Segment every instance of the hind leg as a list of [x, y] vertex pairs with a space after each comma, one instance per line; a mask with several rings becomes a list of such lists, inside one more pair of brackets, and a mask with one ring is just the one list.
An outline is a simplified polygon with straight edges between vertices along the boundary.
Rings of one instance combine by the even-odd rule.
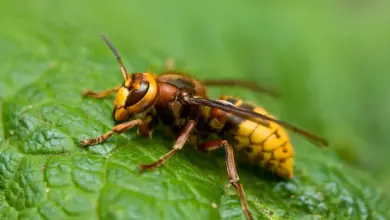
[[281, 95], [276, 91], [274, 89], [263, 86], [252, 81], [248, 81], [237, 79], [205, 79], [207, 80], [202, 80], [202, 83], [207, 86], [231, 87], [239, 87], [250, 90], [254, 92], [259, 92], [266, 93], [271, 96], [275, 98], [279, 98]]
[[245, 215], [248, 220], [252, 220], [253, 218], [251, 213], [249, 210], [247, 201], [245, 193], [242, 185], [239, 181], [239, 177], [237, 172], [235, 163], [233, 149], [229, 143], [225, 140], [219, 140], [215, 141], [208, 141], [200, 145], [198, 149], [204, 152], [207, 152], [215, 150], [222, 148], [224, 148], [226, 153], [226, 163], [227, 171], [230, 183], [234, 186], [239, 196], [241, 204], [242, 209], [245, 214]]

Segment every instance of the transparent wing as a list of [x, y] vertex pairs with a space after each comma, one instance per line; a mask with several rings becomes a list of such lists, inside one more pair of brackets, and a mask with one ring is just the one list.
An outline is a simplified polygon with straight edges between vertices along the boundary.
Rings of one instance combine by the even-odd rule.
[[314, 134], [308, 132], [295, 126], [283, 121], [278, 120], [259, 113], [240, 108], [221, 102], [217, 100], [213, 100], [205, 98], [195, 97], [191, 97], [190, 102], [211, 107], [220, 109], [229, 113], [244, 117], [250, 120], [260, 119], [274, 122], [302, 136], [311, 142], [320, 147], [326, 147], [330, 144], [326, 140]]

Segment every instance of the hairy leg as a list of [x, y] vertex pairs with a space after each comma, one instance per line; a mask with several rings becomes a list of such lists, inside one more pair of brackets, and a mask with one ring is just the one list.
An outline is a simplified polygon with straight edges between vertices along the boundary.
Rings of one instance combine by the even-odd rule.
[[246, 216], [248, 220], [252, 220], [253, 219], [252, 215], [249, 210], [247, 201], [245, 193], [243, 187], [239, 182], [239, 177], [236, 168], [233, 149], [229, 143], [225, 140], [219, 140], [215, 141], [209, 141], [205, 142], [199, 146], [199, 150], [206, 152], [213, 151], [222, 148], [224, 148], [226, 153], [226, 163], [227, 171], [230, 183], [234, 186], [239, 196], [241, 204], [242, 209]]
[[111, 89], [110, 89], [100, 92], [94, 92], [90, 90], [84, 90], [82, 95], [85, 96], [95, 98], [99, 98], [97, 99], [103, 98], [119, 90], [121, 86], [122, 85], [119, 85], [115, 87]]
[[250, 90], [256, 92], [261, 92], [266, 93], [275, 98], [281, 97], [280, 96], [280, 94], [279, 94], [274, 90], [270, 88], [267, 88], [252, 81], [248, 81], [232, 79], [208, 79], [210, 80], [205, 79], [207, 80], [202, 80], [202, 83], [207, 86], [235, 86]]
[[105, 133], [97, 137], [89, 139], [86, 139], [82, 141], [83, 146], [86, 146], [95, 145], [103, 142], [113, 135], [115, 133], [122, 133], [128, 130], [129, 129], [134, 127], [138, 125], [138, 126], [142, 126], [144, 123], [142, 120], [138, 119], [136, 120], [134, 120], [122, 123], [117, 125], [113, 127], [111, 131]]
[[150, 164], [143, 164], [139, 165], [139, 172], [142, 173], [142, 172], [156, 168], [162, 165], [163, 164], [177, 152], [182, 149], [184, 145], [187, 141], [189, 137], [191, 132], [195, 126], [195, 121], [191, 120], [190, 120], [185, 126], [176, 141], [176, 142], [171, 150], [167, 153], [154, 162]]

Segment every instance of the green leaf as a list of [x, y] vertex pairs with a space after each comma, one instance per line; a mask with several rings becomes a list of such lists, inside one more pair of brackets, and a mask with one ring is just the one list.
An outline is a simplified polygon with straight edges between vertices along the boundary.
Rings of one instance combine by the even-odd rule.
[[264, 95], [240, 89], [226, 88], [209, 88], [210, 97], [216, 98], [222, 94], [235, 95], [263, 106], [280, 118], [328, 138], [332, 145], [326, 149], [317, 148], [298, 136], [290, 133], [296, 150], [295, 177], [289, 181], [279, 179], [251, 167], [240, 165], [238, 171], [249, 202], [250, 209], [257, 219], [390, 219], [389, 173], [388, 164], [390, 152], [389, 147], [390, 101], [386, 98], [390, 55], [388, 6], [378, 4], [354, 8], [326, 3], [320, 7], [304, 2], [290, 8], [275, 3], [255, 2], [230, 5], [223, 1], [200, 1], [203, 6], [181, 1], [147, 2], [126, 2], [98, 3], [94, 1], [58, 2], [39, 0], [20, 3], [7, 2], [1, 6], [0, 49], [0, 219], [244, 219], [238, 198], [233, 187], [229, 187], [223, 152], [205, 155], [187, 146], [160, 169], [139, 175], [136, 170], [137, 165], [154, 161], [171, 148], [173, 142], [158, 131], [152, 139], [137, 137], [134, 130], [114, 136], [104, 143], [90, 148], [81, 148], [78, 143], [83, 139], [97, 136], [111, 129], [112, 97], [103, 100], [83, 99], [80, 95], [84, 88], [99, 91], [121, 84], [121, 74], [113, 55], [101, 39], [98, 33], [105, 32], [120, 52], [129, 71], [162, 70], [164, 59], [168, 56], [176, 57], [180, 68], [187, 70], [196, 78], [235, 78], [250, 79], [269, 86], [275, 86], [284, 95], [282, 99], [274, 100]]

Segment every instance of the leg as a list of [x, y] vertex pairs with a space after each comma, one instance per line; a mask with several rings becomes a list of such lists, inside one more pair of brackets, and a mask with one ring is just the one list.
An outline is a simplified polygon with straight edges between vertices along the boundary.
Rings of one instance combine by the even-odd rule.
[[173, 71], [173, 70], [175, 67], [175, 61], [172, 57], [168, 57], [165, 61], [165, 67], [166, 71]]
[[177, 139], [175, 144], [171, 150], [169, 152], [162, 156], [156, 161], [150, 164], [141, 164], [139, 167], [139, 172], [141, 173], [147, 170], [150, 170], [158, 167], [162, 165], [178, 151], [182, 149], [184, 145], [187, 141], [191, 132], [195, 126], [195, 121], [191, 120], [185, 125], [185, 126]]
[[114, 88], [97, 93], [90, 90], [86, 90], [83, 92], [83, 96], [86, 96], [96, 98], [103, 98], [119, 90], [121, 86], [122, 85], [119, 85], [115, 87]]
[[157, 116], [152, 113], [148, 113], [148, 114], [144, 119], [143, 117], [143, 122], [142, 124], [138, 126], [137, 134], [140, 136], [152, 138], [152, 135], [154, 127], [156, 127], [158, 123], [158, 119]]
[[115, 133], [122, 133], [128, 130], [129, 129], [134, 127], [138, 125], [138, 126], [142, 126], [144, 123], [142, 120], [138, 119], [137, 120], [127, 121], [129, 122], [122, 123], [113, 127], [112, 130], [102, 135], [95, 138], [90, 139], [86, 139], [82, 141], [83, 146], [95, 145], [103, 142], [113, 135]]
[[202, 83], [207, 86], [236, 86], [251, 90], [257, 92], [263, 92], [267, 93], [275, 98], [277, 98], [281, 96], [275, 91], [269, 88], [266, 88], [251, 81], [235, 80], [226, 80], [222, 79], [220, 80], [203, 80]]
[[242, 209], [246, 216], [248, 220], [252, 220], [253, 219], [252, 215], [249, 210], [248, 205], [243, 187], [239, 182], [239, 177], [237, 172], [235, 163], [234, 156], [233, 148], [229, 145], [227, 141], [223, 140], [218, 140], [216, 141], [208, 141], [199, 146], [199, 150], [204, 151], [202, 152], [207, 152], [219, 149], [220, 148], [224, 148], [226, 153], [226, 163], [228, 175], [230, 183], [234, 186], [239, 196], [241, 204]]
[[[253, 81], [233, 80], [227, 80], [221, 79], [219, 80], [202, 80], [201, 82], [206, 86], [236, 86], [251, 90], [257, 92], [263, 92], [267, 93], [275, 98], [276, 98], [280, 97], [280, 93], [279, 95], [275, 90], [269, 88], [265, 88], [265, 87], [252, 82]], [[165, 70], [169, 72], [174, 71], [175, 65], [175, 61], [172, 57], [168, 57], [165, 61]]]

